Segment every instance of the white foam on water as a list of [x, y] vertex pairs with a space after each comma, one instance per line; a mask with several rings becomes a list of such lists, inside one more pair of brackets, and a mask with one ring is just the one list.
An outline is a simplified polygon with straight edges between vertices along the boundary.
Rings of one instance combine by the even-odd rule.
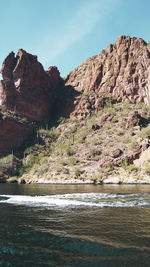
[[[17, 205], [36, 206], [46, 206], [44, 207], [53, 206], [89, 206], [102, 207], [100, 208], [107, 207], [138, 207], [136, 206], [143, 207], [150, 207], [150, 194], [126, 194], [122, 195], [106, 193], [85, 193], [77, 194], [79, 193], [75, 194], [53, 195], [43, 196], [39, 196], [17, 195], [0, 195], [0, 203], [5, 203]], [[147, 199], [143, 199], [146, 195]]]

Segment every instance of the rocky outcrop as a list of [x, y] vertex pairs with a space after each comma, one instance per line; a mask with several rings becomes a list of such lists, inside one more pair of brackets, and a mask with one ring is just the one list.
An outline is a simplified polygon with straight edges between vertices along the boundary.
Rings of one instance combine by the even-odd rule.
[[3, 103], [8, 110], [14, 111], [27, 117], [33, 121], [40, 121], [48, 119], [50, 115], [50, 111], [55, 98], [56, 92], [56, 88], [58, 87], [61, 80], [59, 70], [55, 67], [51, 67], [45, 72], [42, 65], [38, 61], [36, 56], [32, 55], [21, 49], [20, 49], [15, 58], [15, 53], [11, 52], [4, 61], [2, 67], [1, 71], [3, 79], [0, 85], [0, 97]]
[[[109, 94], [118, 101], [124, 101], [127, 99], [131, 100], [134, 102], [144, 101], [146, 104], [150, 104], [150, 47], [143, 39], [139, 38], [132, 37], [126, 36], [121, 36], [115, 41], [114, 45], [111, 44], [104, 50], [98, 55], [90, 58], [84, 62], [67, 76], [66, 82], [66, 86], [72, 86], [76, 90], [83, 93], [83, 92], [87, 94], [93, 92], [93, 98], [97, 97], [93, 101], [93, 107], [90, 101], [86, 99], [84, 100], [85, 104], [85, 108], [80, 109], [80, 113], [83, 113], [83, 118], [89, 112], [87, 107], [92, 106], [96, 111], [99, 106], [99, 93], [104, 93], [105, 95]], [[80, 98], [79, 105], [80, 104], [82, 100]]]
[[74, 105], [74, 109], [70, 112], [70, 118], [73, 119], [78, 119], [79, 121], [84, 119], [89, 116], [92, 115], [93, 112], [97, 112], [103, 109], [107, 102], [109, 102], [110, 106], [113, 103], [115, 103], [115, 100], [107, 97], [103, 95], [99, 95], [98, 93], [92, 94], [88, 93], [90, 94], [84, 95], [84, 94], [77, 97], [73, 104]]
[[121, 156], [123, 152], [121, 149], [114, 149], [116, 150], [112, 151], [111, 157], [113, 158], [117, 158]]
[[122, 118], [118, 118], [119, 120], [119, 124], [121, 127], [125, 127], [127, 129], [131, 127], [139, 126], [144, 127], [148, 124], [149, 120], [141, 116], [138, 112], [138, 111], [135, 110], [130, 112], [129, 110], [128, 114], [124, 120], [120, 119]]
[[13, 149], [19, 148], [24, 145], [26, 146], [29, 145], [30, 142], [34, 135], [33, 135], [35, 130], [33, 126], [31, 124], [23, 123], [25, 122], [20, 122], [16, 120], [9, 116], [3, 116], [1, 113], [0, 116], [0, 156], [3, 155], [8, 152], [12, 152]]

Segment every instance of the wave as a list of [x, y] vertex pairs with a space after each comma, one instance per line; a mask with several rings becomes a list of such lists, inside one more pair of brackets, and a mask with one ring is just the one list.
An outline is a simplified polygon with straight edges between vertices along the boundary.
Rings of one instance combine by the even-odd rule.
[[77, 194], [52, 195], [44, 196], [40, 196], [18, 195], [0, 195], [0, 203], [5, 203], [17, 205], [38, 206], [42, 206], [46, 207], [51, 206], [69, 206], [73, 207], [80, 206], [89, 206], [93, 207], [93, 206], [102, 208], [105, 207], [150, 207], [150, 193], [125, 194], [121, 194], [101, 193], [80, 193], [82, 194], [77, 193]]

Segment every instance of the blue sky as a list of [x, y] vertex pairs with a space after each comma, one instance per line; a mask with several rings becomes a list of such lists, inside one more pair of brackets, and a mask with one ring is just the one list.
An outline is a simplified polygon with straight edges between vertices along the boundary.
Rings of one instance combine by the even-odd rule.
[[146, 42], [150, 41], [150, 1], [148, 0], [4, 0], [0, 0], [0, 48], [0, 66], [9, 52], [13, 51], [16, 53], [20, 47], [30, 53], [38, 55], [38, 59], [43, 65], [45, 69], [52, 65], [56, 65], [60, 71], [63, 78], [72, 70], [89, 57], [100, 53], [102, 49], [106, 48], [109, 43], [114, 43], [115, 39], [120, 35], [129, 35], [143, 38]]

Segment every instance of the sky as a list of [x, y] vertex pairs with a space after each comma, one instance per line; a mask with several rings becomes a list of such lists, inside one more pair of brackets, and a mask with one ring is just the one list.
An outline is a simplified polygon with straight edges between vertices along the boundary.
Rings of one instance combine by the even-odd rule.
[[101, 50], [106, 48], [109, 43], [114, 43], [117, 37], [121, 35], [128, 35], [143, 38], [146, 42], [150, 42], [150, 17], [149, 13], [150, 9], [150, 0], [4, 0], [0, 0], [0, 66], [7, 55], [13, 50], [16, 54], [19, 48], [21, 48], [34, 55], [38, 55], [38, 59], [42, 64], [45, 70], [50, 66], [57, 66], [60, 72], [62, 77], [66, 77], [68, 73], [78, 66], [85, 60], [90, 57], [99, 54]]

